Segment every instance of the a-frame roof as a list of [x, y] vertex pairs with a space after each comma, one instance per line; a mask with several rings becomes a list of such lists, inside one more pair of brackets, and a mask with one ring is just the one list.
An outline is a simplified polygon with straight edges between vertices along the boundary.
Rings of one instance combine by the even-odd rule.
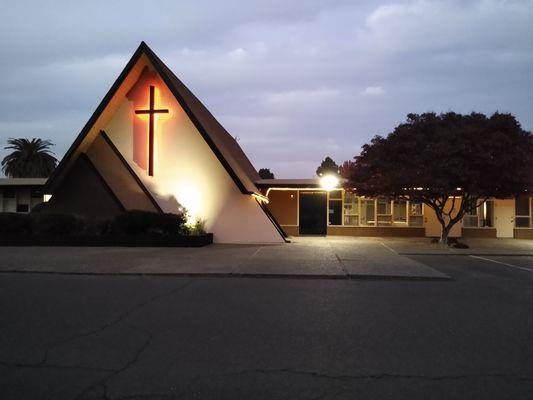
[[224, 128], [200, 101], [176, 76], [148, 46], [145, 42], [141, 42], [138, 48], [80, 133], [48, 180], [45, 190], [52, 192], [72, 164], [72, 159], [97, 121], [137, 63], [144, 54], [147, 58], [193, 123], [209, 146], [231, 177], [241, 192], [245, 194], [260, 193], [254, 183], [260, 176], [236, 141]]

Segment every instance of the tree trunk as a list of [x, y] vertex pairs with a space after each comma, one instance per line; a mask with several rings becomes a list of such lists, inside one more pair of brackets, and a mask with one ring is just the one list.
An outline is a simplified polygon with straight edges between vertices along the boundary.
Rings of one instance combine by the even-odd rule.
[[439, 242], [439, 243], [446, 244], [448, 243], [448, 236], [451, 229], [453, 225], [452, 224], [444, 225], [446, 224], [441, 224], [442, 226], [441, 236]]

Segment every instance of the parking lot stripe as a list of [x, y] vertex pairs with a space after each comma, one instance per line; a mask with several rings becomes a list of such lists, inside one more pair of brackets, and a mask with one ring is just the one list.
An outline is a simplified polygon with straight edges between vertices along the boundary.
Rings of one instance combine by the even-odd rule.
[[470, 255], [470, 257], [483, 260], [488, 261], [499, 264], [514, 268], [515, 268], [531, 272], [533, 272], [533, 269], [528, 268], [519, 266], [512, 264], [499, 261], [484, 257], [472, 255]]

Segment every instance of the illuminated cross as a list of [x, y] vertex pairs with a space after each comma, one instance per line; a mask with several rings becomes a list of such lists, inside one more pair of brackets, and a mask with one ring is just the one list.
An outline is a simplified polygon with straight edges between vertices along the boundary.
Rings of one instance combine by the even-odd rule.
[[153, 177], [154, 161], [154, 118], [156, 113], [169, 113], [169, 109], [155, 109], [155, 87], [150, 84], [149, 105], [149, 109], [143, 110], [135, 110], [136, 114], [149, 114], [149, 123], [148, 142], [149, 146], [148, 159], [148, 175]]

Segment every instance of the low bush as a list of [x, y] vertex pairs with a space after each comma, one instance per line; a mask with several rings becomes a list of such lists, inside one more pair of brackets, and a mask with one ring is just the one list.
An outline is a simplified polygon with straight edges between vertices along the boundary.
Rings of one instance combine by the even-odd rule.
[[28, 214], [6, 213], [0, 213], [0, 234], [9, 235], [17, 235], [30, 234], [32, 231], [32, 217]]
[[95, 218], [89, 218], [71, 214], [37, 212], [28, 214], [12, 213], [0, 213], [0, 235], [31, 235], [44, 236], [48, 235], [55, 236], [76, 235], [101, 236], [117, 234], [134, 235], [150, 234], [171, 235], [201, 235], [205, 233], [202, 220], [197, 220], [195, 224], [189, 227], [185, 226], [186, 220], [185, 214], [158, 213], [135, 210], [131, 210], [122, 213], [111, 219]]
[[170, 235], [185, 234], [187, 231], [185, 224], [186, 220], [184, 214], [161, 213], [157, 213], [138, 210], [129, 210], [116, 216], [111, 223], [113, 232], [129, 234], [140, 234], [153, 233]]
[[83, 232], [87, 224], [85, 219], [79, 216], [71, 214], [57, 214], [41, 213], [33, 215], [32, 232], [38, 235], [65, 235], [78, 234]]
[[206, 233], [205, 228], [205, 221], [200, 218], [196, 218], [194, 224], [187, 226], [188, 230], [188, 234], [195, 236], [198, 236], [203, 235]]

